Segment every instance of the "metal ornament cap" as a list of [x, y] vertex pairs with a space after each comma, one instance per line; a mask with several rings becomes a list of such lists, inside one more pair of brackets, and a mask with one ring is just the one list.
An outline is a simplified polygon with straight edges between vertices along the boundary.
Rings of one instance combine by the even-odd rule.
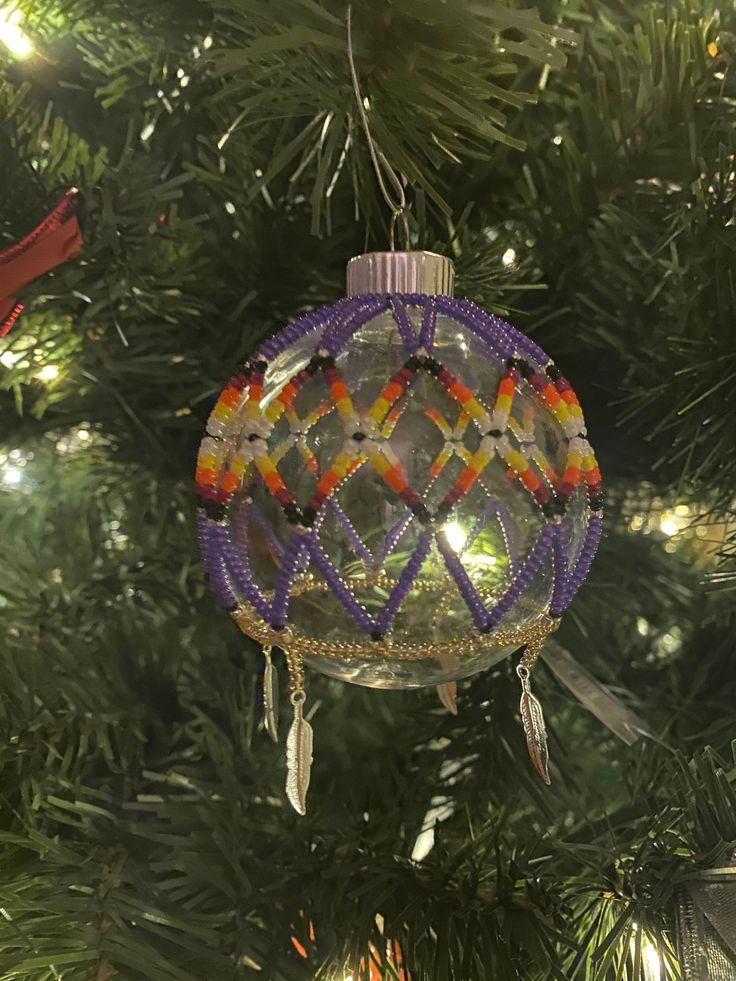
[[347, 267], [347, 297], [353, 297], [368, 294], [379, 294], [398, 293], [454, 296], [454, 263], [448, 257], [426, 251], [395, 251], [391, 252], [373, 252], [360, 255], [351, 259]]

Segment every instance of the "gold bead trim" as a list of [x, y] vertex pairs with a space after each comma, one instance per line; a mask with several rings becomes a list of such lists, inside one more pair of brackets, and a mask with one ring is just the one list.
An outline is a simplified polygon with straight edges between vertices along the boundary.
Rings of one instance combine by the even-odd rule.
[[[295, 667], [298, 658], [310, 656], [351, 660], [388, 660], [410, 661], [477, 653], [501, 647], [529, 645], [531, 666], [536, 659], [546, 637], [558, 627], [560, 621], [545, 614], [533, 625], [515, 630], [495, 629], [485, 634], [474, 630], [461, 637], [448, 640], [411, 644], [394, 640], [390, 633], [380, 641], [337, 642], [307, 636], [291, 627], [275, 630], [258, 616], [248, 604], [243, 604], [231, 615], [242, 631], [248, 636], [264, 645], [274, 645], [283, 650], [288, 660], [293, 657]], [[292, 595], [300, 595], [306, 592], [327, 592], [326, 584], [313, 580], [311, 576], [304, 576], [293, 588]], [[450, 583], [442, 580], [425, 581], [416, 584], [415, 588], [425, 591], [444, 591]], [[373, 579], [370, 583], [389, 589], [396, 583], [383, 574]], [[359, 583], [365, 587], [366, 581], [361, 579]], [[492, 590], [482, 590], [491, 596]]]

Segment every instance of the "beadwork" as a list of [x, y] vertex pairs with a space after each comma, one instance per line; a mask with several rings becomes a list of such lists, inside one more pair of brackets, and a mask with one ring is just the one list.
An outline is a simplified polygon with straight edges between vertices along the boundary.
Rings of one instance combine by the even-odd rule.
[[[586, 577], [601, 537], [602, 483], [579, 403], [568, 380], [532, 340], [468, 301], [414, 294], [369, 295], [343, 300], [302, 317], [267, 341], [227, 384], [210, 415], [197, 463], [199, 540], [206, 570], [218, 596], [247, 635], [305, 657], [330, 673], [329, 659], [339, 660], [342, 678], [350, 662], [434, 661], [436, 669], [426, 682], [389, 668], [384, 676], [358, 673], [348, 680], [388, 685], [431, 683], [468, 674], [553, 627]], [[377, 325], [383, 326], [389, 371], [376, 392], [364, 377], [367, 364], [375, 372]], [[526, 541], [519, 542], [517, 509], [523, 508]], [[455, 519], [465, 521], [460, 544], [451, 536]], [[419, 463], [431, 449], [434, 455], [422, 474]], [[367, 481], [362, 499], [357, 499], [361, 480]]]

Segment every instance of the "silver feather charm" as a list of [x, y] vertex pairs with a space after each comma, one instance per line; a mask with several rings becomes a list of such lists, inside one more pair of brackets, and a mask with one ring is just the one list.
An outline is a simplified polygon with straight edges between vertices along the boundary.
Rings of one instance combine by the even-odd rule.
[[263, 651], [265, 661], [263, 679], [263, 707], [264, 711], [263, 722], [265, 730], [274, 742], [278, 742], [278, 674], [271, 657], [271, 646], [266, 646]]
[[444, 708], [453, 715], [457, 716], [458, 712], [457, 701], [457, 686], [456, 682], [453, 681], [437, 685], [437, 693], [440, 701]]
[[531, 691], [529, 669], [521, 663], [517, 668], [517, 672], [522, 684], [522, 693], [520, 703], [520, 711], [530, 757], [535, 770], [547, 785], [551, 783], [548, 766], [549, 760], [547, 736], [541, 704]]
[[291, 699], [294, 710], [294, 718], [288, 734], [286, 750], [287, 773], [286, 786], [286, 794], [294, 809], [301, 815], [306, 814], [306, 800], [310, 779], [313, 754], [313, 731], [311, 725], [304, 717], [303, 710], [305, 698], [303, 690], [292, 693]]

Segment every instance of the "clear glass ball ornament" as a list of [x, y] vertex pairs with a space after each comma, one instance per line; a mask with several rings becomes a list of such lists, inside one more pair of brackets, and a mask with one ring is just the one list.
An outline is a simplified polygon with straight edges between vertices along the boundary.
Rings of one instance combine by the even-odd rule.
[[[495, 452], [458, 499], [457, 484], [468, 484], [467, 474], [494, 420], [500, 384], [509, 371], [508, 358], [526, 358], [527, 372], [546, 368], [517, 347], [518, 333], [498, 320], [498, 330], [478, 330], [468, 323], [478, 317], [496, 321], [475, 307], [446, 297], [433, 298], [429, 333], [428, 296], [406, 294], [395, 299], [377, 294], [365, 298], [358, 328], [336, 328], [340, 305], [269, 346], [256, 420], [245, 391], [221, 429], [219, 466], [226, 472], [239, 452], [247, 457], [256, 441], [269, 466], [250, 460], [221, 514], [231, 555], [235, 554], [267, 604], [283, 588], [284, 567], [300, 548], [290, 580], [282, 636], [315, 669], [340, 680], [377, 688], [408, 688], [435, 685], [470, 676], [494, 664], [520, 646], [511, 636], [539, 623], [549, 613], [559, 566], [552, 549], [537, 546], [553, 525], [566, 558], [566, 573], [583, 560], [591, 513], [584, 481], [569, 494], [563, 514], [543, 509], [492, 439]], [[504, 446], [522, 454], [553, 502], [569, 461], [572, 426], [562, 424], [534, 386], [518, 373], [503, 435]], [[343, 451], [353, 454], [353, 463], [339, 479], [306, 528], [302, 522], [316, 491]], [[488, 616], [522, 576], [525, 587], [491, 627], [479, 628], [479, 609], [468, 598], [468, 583]], [[254, 621], [269, 619], [251, 607], [230, 568], [229, 586]], [[421, 366], [397, 395], [395, 378], [404, 366], [418, 361]], [[333, 373], [316, 370], [305, 379], [304, 369], [332, 351]], [[300, 520], [274, 490], [280, 479], [295, 503]], [[469, 415], [468, 391], [485, 412], [480, 419]], [[422, 508], [407, 506], [410, 492], [422, 501]], [[272, 464], [278, 476], [269, 482], [263, 476]], [[351, 409], [339, 404], [342, 384]], [[292, 402], [283, 408], [285, 389]]]

